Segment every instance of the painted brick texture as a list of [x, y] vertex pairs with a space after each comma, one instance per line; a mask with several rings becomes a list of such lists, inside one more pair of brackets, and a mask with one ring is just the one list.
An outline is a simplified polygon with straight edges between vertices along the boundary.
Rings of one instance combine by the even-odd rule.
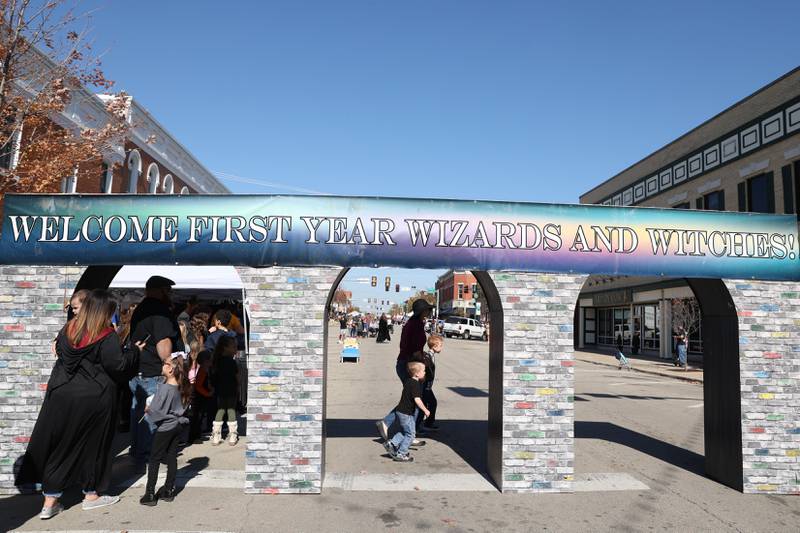
[[15, 464], [24, 453], [45, 394], [45, 387], [55, 360], [50, 349], [50, 344], [66, 320], [64, 306], [83, 270], [78, 267], [40, 267], [0, 266], [0, 494], [13, 494], [19, 491], [13, 485]]
[[341, 268], [279, 268], [256, 269], [241, 267], [237, 269], [244, 283], [251, 313], [248, 397], [248, 429], [245, 492], [270, 494], [285, 493], [317, 493], [321, 491], [323, 463], [323, 396], [325, 325], [325, 305]]
[[499, 293], [504, 313], [503, 420], [503, 475], [502, 484], [504, 492], [571, 492], [574, 471], [574, 369], [573, 326], [574, 308], [586, 276], [491, 272], [491, 276]]
[[800, 494], [800, 288], [797, 283], [767, 282], [744, 280], [724, 280], [734, 300], [739, 320], [739, 347], [741, 388], [743, 467], [743, 487], [745, 493], [767, 493]]

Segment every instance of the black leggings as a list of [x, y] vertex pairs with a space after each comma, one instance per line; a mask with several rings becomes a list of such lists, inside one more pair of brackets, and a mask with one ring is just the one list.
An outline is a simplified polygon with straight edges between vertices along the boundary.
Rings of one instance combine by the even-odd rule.
[[184, 428], [179, 425], [175, 428], [167, 431], [157, 431], [154, 436], [149, 462], [146, 490], [149, 494], [154, 492], [158, 476], [159, 465], [162, 461], [167, 465], [167, 475], [165, 485], [166, 489], [173, 489], [175, 485], [175, 481], [177, 468], [177, 455], [179, 439]]

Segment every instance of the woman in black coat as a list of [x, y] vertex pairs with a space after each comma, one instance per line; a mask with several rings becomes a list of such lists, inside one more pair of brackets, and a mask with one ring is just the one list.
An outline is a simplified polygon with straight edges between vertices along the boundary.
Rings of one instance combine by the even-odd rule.
[[382, 314], [380, 318], [379, 323], [378, 332], [376, 340], [377, 343], [381, 343], [385, 341], [391, 341], [389, 333], [388, 322], [385, 314]]
[[108, 291], [94, 290], [84, 301], [81, 313], [67, 323], [56, 339], [57, 360], [48, 382], [46, 395], [16, 480], [17, 486], [41, 483], [45, 502], [39, 518], [48, 519], [64, 509], [59, 502], [62, 493], [73, 481], [80, 483], [84, 493], [83, 509], [93, 509], [116, 503], [119, 496], [99, 495], [109, 487], [111, 468], [111, 448], [117, 414], [117, 385], [126, 383], [138, 366], [138, 351], [145, 345], [139, 344], [131, 351], [123, 352], [117, 335], [110, 323], [116, 306]]

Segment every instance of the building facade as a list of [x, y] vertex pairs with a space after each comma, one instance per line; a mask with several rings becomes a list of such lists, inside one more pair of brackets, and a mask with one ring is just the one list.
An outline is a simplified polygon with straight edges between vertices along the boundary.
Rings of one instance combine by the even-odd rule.
[[469, 271], [457, 271], [449, 270], [437, 279], [435, 286], [437, 297], [438, 316], [458, 315], [475, 318], [480, 316], [480, 306], [477, 299], [479, 293], [478, 282], [474, 275]]
[[[733, 105], [662, 148], [580, 196], [580, 203], [602, 205], [717, 210], [797, 215], [800, 202], [800, 68], [797, 68]], [[702, 330], [694, 294], [684, 280], [676, 279], [591, 276], [582, 290], [576, 312], [576, 347], [604, 349], [622, 344], [625, 351], [656, 354], [664, 358], [672, 357], [674, 325], [693, 322], [689, 345], [690, 359], [702, 360]]]

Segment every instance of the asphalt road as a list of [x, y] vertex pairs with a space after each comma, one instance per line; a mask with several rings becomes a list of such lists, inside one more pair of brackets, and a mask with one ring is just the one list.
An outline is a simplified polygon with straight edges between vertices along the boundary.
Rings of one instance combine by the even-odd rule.
[[[488, 346], [484, 342], [448, 339], [439, 359], [436, 388], [440, 404], [441, 431], [415, 454], [414, 464], [395, 464], [385, 457], [373, 424], [399, 399], [400, 385], [393, 371], [399, 335], [389, 344], [377, 346], [371, 338], [363, 342], [361, 363], [338, 363], [339, 348], [333, 335], [329, 349], [327, 402], [326, 485], [321, 495], [250, 496], [235, 488], [242, 473], [244, 446], [212, 448], [204, 445], [187, 449], [179, 460], [179, 468], [201, 467], [209, 476], [203, 485], [201, 474], [189, 482], [173, 503], [160, 503], [156, 508], [144, 508], [137, 503], [143, 489], [131, 485], [123, 457], [115, 468], [115, 479], [120, 479], [121, 503], [98, 511], [80, 511], [79, 493], [66, 496], [67, 511], [47, 522], [36, 518], [42, 500], [37, 496], [17, 496], [0, 499], [0, 529], [90, 531], [108, 530], [149, 531], [449, 531], [797, 531], [800, 520], [800, 497], [742, 495], [703, 476], [702, 385], [582, 363], [576, 364], [576, 478], [590, 479], [590, 493], [525, 495], [499, 494], [480, 474], [485, 471]], [[331, 480], [371, 480], [379, 490], [344, 490]], [[411, 490], [398, 491], [389, 482], [399, 478], [411, 480]], [[466, 490], [474, 478], [485, 480], [481, 491]], [[615, 487], [625, 489], [627, 479], [639, 489], [613, 490], [612, 478], [623, 482]]]

